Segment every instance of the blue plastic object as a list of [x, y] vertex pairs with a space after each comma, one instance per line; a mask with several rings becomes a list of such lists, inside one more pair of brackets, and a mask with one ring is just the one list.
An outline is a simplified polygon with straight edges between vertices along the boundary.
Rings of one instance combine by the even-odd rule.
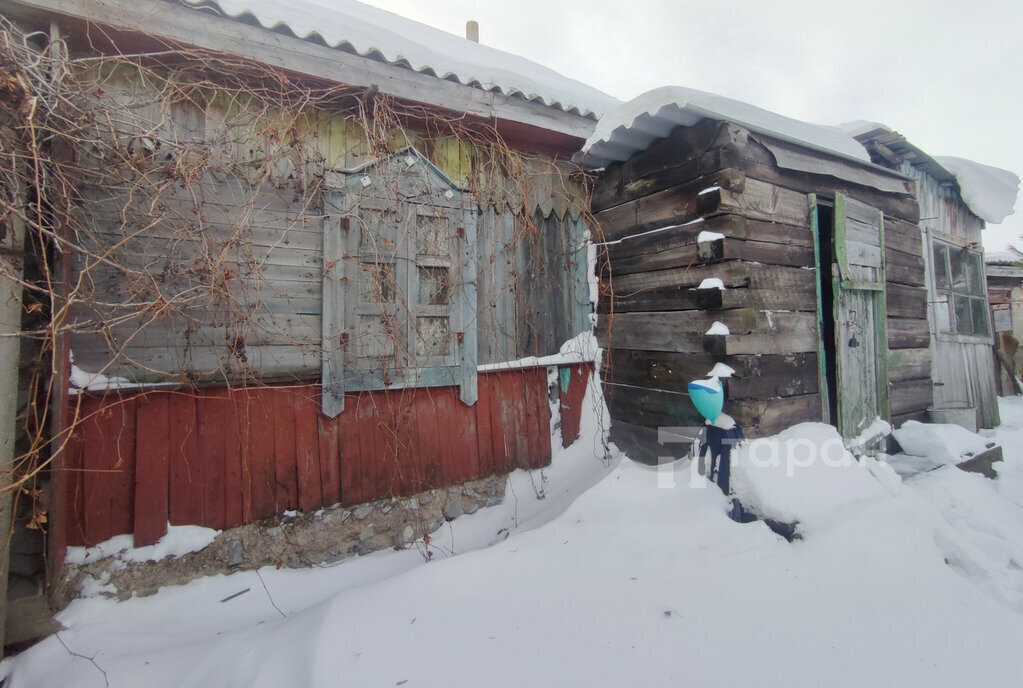
[[721, 414], [724, 403], [724, 396], [722, 386], [717, 379], [692, 381], [688, 384], [689, 396], [696, 409], [708, 420], [713, 423]]

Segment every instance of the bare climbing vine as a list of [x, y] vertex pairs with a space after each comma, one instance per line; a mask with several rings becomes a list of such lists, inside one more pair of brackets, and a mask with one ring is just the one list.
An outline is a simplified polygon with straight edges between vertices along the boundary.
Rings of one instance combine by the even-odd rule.
[[[577, 168], [546, 156], [513, 150], [490, 122], [397, 101], [372, 89], [319, 82], [225, 54], [177, 47], [134, 55], [71, 54], [61, 37], [24, 32], [0, 17], [0, 129], [4, 130], [0, 184], [0, 235], [25, 230], [20, 273], [3, 274], [23, 288], [22, 356], [17, 457], [9, 488], [31, 504], [27, 527], [45, 529], [48, 520], [42, 486], [51, 461], [67, 448], [82, 417], [84, 390], [164, 385], [185, 393], [202, 385], [245, 386], [317, 380], [324, 343], [320, 327], [322, 261], [325, 203], [333, 178], [354, 179], [366, 165], [415, 150], [455, 183], [487, 232], [476, 254], [479, 346], [493, 361], [551, 352], [551, 315], [536, 304], [561, 304], [555, 318], [586, 317], [586, 230], [596, 226], [588, 214], [587, 181]], [[366, 259], [353, 279], [361, 301], [377, 306], [380, 326], [362, 331], [386, 375], [403, 375], [402, 356], [445, 353], [453, 336], [439, 321], [409, 328], [407, 315], [418, 306], [438, 312], [458, 286], [459, 274], [439, 258], [420, 267], [417, 294], [408, 293], [390, 265]], [[384, 243], [373, 248], [380, 255], [430, 240], [429, 225], [366, 206], [346, 209], [348, 222]], [[400, 426], [409, 421], [409, 399], [432, 390], [410, 384], [385, 418], [395, 462], [408, 448]], [[70, 377], [74, 394], [63, 394]]]

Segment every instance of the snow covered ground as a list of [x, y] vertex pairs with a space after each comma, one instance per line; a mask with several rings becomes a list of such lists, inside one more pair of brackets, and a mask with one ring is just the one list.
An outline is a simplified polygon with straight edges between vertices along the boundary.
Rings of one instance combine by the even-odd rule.
[[[736, 488], [756, 509], [799, 522], [800, 540], [789, 543], [758, 522], [741, 524], [728, 519], [726, 497], [681, 465], [671, 473], [603, 454], [597, 413], [586, 418], [582, 440], [558, 455], [546, 471], [513, 475], [505, 504], [457, 519], [430, 544], [437, 554], [428, 564], [419, 550], [381, 552], [327, 568], [296, 571], [270, 569], [209, 578], [120, 603], [97, 597], [76, 601], [59, 617], [68, 629], [1, 665], [11, 687], [76, 686], [410, 686], [903, 686], [1023, 685], [1023, 399], [1002, 403], [1003, 426], [993, 433], [1007, 451], [995, 482], [945, 465], [902, 479], [884, 462], [848, 463], [828, 426], [805, 424], [739, 453]], [[808, 459], [830, 445], [829, 464]]]

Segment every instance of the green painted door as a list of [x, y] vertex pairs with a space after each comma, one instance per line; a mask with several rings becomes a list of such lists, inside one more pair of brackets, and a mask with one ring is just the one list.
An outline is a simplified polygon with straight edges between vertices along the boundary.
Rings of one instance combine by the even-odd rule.
[[845, 439], [855, 438], [878, 417], [889, 418], [887, 367], [887, 344], [883, 216], [878, 210], [837, 193], [832, 206], [821, 208], [813, 197], [811, 212], [818, 239], [818, 259], [820, 296], [821, 342], [819, 351], [821, 388], [826, 419], [836, 426]]

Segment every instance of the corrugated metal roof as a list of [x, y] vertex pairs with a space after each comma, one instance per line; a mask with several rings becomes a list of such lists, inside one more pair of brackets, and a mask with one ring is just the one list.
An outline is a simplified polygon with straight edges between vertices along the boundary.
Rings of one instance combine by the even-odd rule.
[[727, 121], [742, 125], [753, 131], [861, 163], [870, 163], [869, 157], [858, 142], [837, 128], [811, 124], [783, 116], [743, 102], [693, 89], [673, 86], [667, 86], [650, 91], [612, 110], [599, 121], [596, 129], [575, 159], [589, 169], [600, 169], [614, 162], [627, 160], [637, 153], [647, 149], [654, 141], [665, 137], [678, 125], [690, 126], [706, 118]]
[[173, 0], [197, 10], [217, 12], [232, 19], [254, 23], [269, 30], [281, 31], [351, 53], [443, 79], [540, 103], [550, 107], [588, 117], [598, 118], [620, 101], [596, 89], [522, 57], [501, 51], [352, 0], [334, 0], [329, 8], [300, 0]]

